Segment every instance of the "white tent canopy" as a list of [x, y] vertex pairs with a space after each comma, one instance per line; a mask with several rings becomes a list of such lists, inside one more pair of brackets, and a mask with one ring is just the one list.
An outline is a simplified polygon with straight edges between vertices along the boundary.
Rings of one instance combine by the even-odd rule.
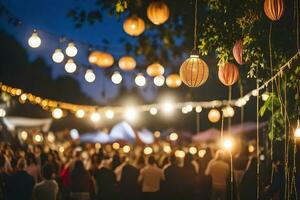
[[30, 118], [22, 117], [6, 117], [2, 119], [4, 123], [8, 129], [8, 130], [13, 131], [17, 128], [19, 127], [26, 128], [34, 128], [38, 127], [41, 128], [42, 131], [47, 132], [51, 126], [52, 120], [51, 118], [41, 119]]

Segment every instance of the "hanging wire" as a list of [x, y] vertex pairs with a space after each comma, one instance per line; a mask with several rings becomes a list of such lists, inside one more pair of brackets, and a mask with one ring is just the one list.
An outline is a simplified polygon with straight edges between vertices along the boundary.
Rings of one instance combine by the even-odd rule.
[[[229, 86], [228, 97], [228, 102], [231, 102], [232, 92], [232, 88], [233, 87]], [[228, 132], [231, 133], [231, 117], [228, 117]]]
[[197, 49], [197, 14], [198, 0], [195, 0], [195, 6], [194, 21], [194, 44], [193, 51], [196, 51]]
[[256, 124], [256, 154], [257, 158], [256, 175], [256, 183], [257, 187], [256, 196], [258, 200], [260, 197], [260, 154], [259, 131], [259, 92], [258, 87], [259, 89], [258, 71], [258, 67], [257, 66], [256, 75], [256, 88], [258, 93], [256, 99], [256, 119], [257, 117]]
[[197, 127], [196, 126], [197, 134], [200, 132], [200, 113], [197, 112], [196, 115], [196, 125]]
[[221, 143], [223, 143], [224, 135], [224, 116], [222, 112], [221, 119]]

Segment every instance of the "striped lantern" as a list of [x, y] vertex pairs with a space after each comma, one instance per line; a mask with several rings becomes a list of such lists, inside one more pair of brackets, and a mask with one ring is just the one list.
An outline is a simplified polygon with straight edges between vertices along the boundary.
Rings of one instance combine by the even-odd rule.
[[177, 74], [170, 74], [166, 79], [166, 83], [168, 87], [172, 88], [176, 88], [181, 87], [179, 86], [183, 83], [182, 82], [179, 75]]
[[284, 9], [284, 5], [283, 0], [265, 0], [264, 3], [264, 11], [266, 15], [270, 20], [275, 21], [279, 20], [282, 17]]
[[242, 39], [237, 41], [236, 41], [233, 48], [233, 55], [235, 59], [238, 64], [242, 65], [244, 64], [243, 59], [243, 41]]
[[135, 69], [136, 65], [136, 62], [134, 58], [130, 56], [124, 56], [121, 58], [120, 59], [118, 63], [120, 68], [121, 69], [125, 71], [130, 71], [134, 69]]
[[170, 14], [169, 8], [168, 8], [167, 4], [162, 1], [153, 1], [147, 8], [147, 15], [149, 19], [153, 24], [158, 25], [165, 23], [168, 19]]
[[107, 68], [112, 66], [114, 62], [114, 59], [112, 55], [108, 53], [104, 52], [96, 51], [92, 51], [94, 52], [91, 52], [88, 58], [89, 62], [92, 64], [94, 64], [102, 68]]
[[205, 83], [207, 81], [209, 74], [209, 69], [206, 63], [201, 59], [200, 59], [198, 55], [192, 54], [190, 57], [183, 62], [180, 68], [180, 77], [183, 82], [189, 87], [198, 87]]
[[143, 33], [145, 29], [145, 25], [144, 20], [137, 16], [137, 15], [133, 15], [131, 16], [125, 20], [123, 24], [123, 28], [126, 33], [131, 36], [138, 36]]
[[238, 80], [239, 76], [239, 72], [238, 68], [235, 64], [228, 62], [219, 66], [218, 76], [220, 81], [225, 85], [227, 86], [231, 86], [232, 85]]

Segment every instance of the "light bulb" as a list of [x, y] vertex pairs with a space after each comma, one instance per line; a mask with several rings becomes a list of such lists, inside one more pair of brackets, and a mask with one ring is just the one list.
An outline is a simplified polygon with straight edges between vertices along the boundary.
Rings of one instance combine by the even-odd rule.
[[175, 156], [179, 158], [184, 158], [185, 156], [185, 152], [181, 150], [176, 150], [175, 152]]
[[115, 118], [114, 117], [114, 112], [111, 110], [107, 110], [105, 113], [106, 118], [111, 119]]
[[21, 139], [25, 141], [26, 139], [27, 141], [28, 136], [28, 132], [26, 131], [22, 131], [20, 134]]
[[41, 45], [41, 41], [40, 37], [39, 37], [37, 32], [35, 31], [34, 31], [31, 36], [28, 40], [28, 42], [29, 46], [33, 48], [37, 48]]
[[156, 76], [153, 81], [154, 81], [154, 84], [159, 87], [163, 86], [165, 81], [165, 80], [164, 76], [160, 75], [161, 76]]
[[152, 154], [153, 150], [151, 147], [145, 147], [144, 149], [144, 153], [145, 155], [149, 155]]
[[70, 57], [72, 57], [76, 56], [78, 51], [74, 43], [69, 43], [65, 51], [66, 55]]
[[120, 148], [120, 144], [116, 142], [115, 141], [112, 145], [112, 147], [114, 150], [118, 150]]
[[75, 115], [76, 115], [77, 118], [83, 118], [85, 115], [85, 111], [81, 109], [80, 109], [78, 110], [77, 110]]
[[193, 155], [195, 155], [197, 152], [197, 148], [195, 147], [190, 147], [189, 149], [189, 153]]
[[224, 117], [233, 117], [235, 113], [233, 108], [230, 106], [226, 106], [226, 107], [222, 109]]
[[61, 63], [64, 59], [64, 54], [63, 54], [61, 49], [55, 49], [54, 54], [53, 52], [52, 58], [55, 63]]
[[55, 142], [55, 135], [51, 132], [49, 132], [47, 138], [48, 141], [52, 143]]
[[149, 111], [151, 115], [156, 115], [158, 112], [157, 108], [153, 107], [151, 107]]
[[71, 129], [70, 131], [70, 135], [73, 140], [75, 140], [79, 139], [80, 135], [79, 137], [79, 133], [77, 129]]
[[136, 120], [138, 115], [138, 111], [133, 107], [130, 107], [126, 108], [124, 115], [125, 119], [127, 119], [127, 120], [132, 122], [132, 121]]
[[159, 138], [160, 136], [160, 131], [155, 131], [154, 133], [154, 137]]
[[120, 84], [122, 81], [122, 75], [118, 72], [114, 72], [112, 76], [111, 77], [112, 82], [115, 84]]
[[58, 119], [62, 118], [63, 114], [63, 113], [62, 109], [58, 108], [55, 108], [52, 112], [52, 114], [53, 118]]
[[233, 147], [233, 141], [230, 139], [225, 139], [223, 143], [223, 148], [227, 150], [231, 150]]
[[172, 150], [170, 146], [168, 145], [166, 145], [163, 147], [163, 151], [168, 154], [171, 153]]
[[206, 152], [206, 150], [204, 149], [202, 149], [198, 151], [198, 155], [201, 159], [202, 158], [205, 156]]
[[124, 153], [129, 153], [131, 149], [130, 146], [126, 145], [124, 145], [122, 149]]
[[270, 96], [268, 92], [266, 92], [262, 94], [262, 99], [263, 101], [267, 101], [269, 97]]
[[4, 108], [0, 108], [0, 117], [5, 117], [6, 115], [6, 110]]
[[196, 110], [197, 113], [200, 113], [202, 111], [202, 107], [200, 106], [196, 106], [195, 110]]
[[172, 141], [176, 141], [178, 138], [178, 134], [174, 132], [169, 135], [169, 139]]
[[92, 69], [87, 69], [85, 75], [85, 80], [90, 83], [94, 82], [96, 78], [96, 76], [93, 71]]
[[297, 127], [296, 127], [294, 135], [296, 138], [300, 138], [300, 121], [298, 118], [297, 123]]
[[90, 117], [91, 121], [96, 122], [97, 122], [101, 119], [101, 115], [97, 112], [93, 112]]
[[136, 76], [135, 81], [136, 85], [140, 86], [141, 87], [145, 86], [146, 84], [146, 78], [142, 75], [144, 74], [140, 73]]
[[36, 134], [34, 137], [35, 142], [40, 143], [43, 141], [43, 136], [40, 134]]
[[161, 106], [162, 109], [165, 114], [172, 114], [173, 113], [175, 108], [173, 102], [169, 101], [165, 101], [167, 102], [164, 102]]
[[76, 71], [77, 67], [76, 63], [74, 63], [73, 59], [68, 59], [67, 63], [65, 65], [65, 71], [69, 73], [72, 73]]

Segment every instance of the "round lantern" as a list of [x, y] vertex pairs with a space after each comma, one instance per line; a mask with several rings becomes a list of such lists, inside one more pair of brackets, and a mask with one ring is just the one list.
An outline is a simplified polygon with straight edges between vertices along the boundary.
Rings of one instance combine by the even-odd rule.
[[238, 64], [242, 65], [244, 64], [243, 59], [243, 40], [239, 40], [235, 42], [233, 49], [233, 55], [235, 59]]
[[232, 63], [227, 62], [227, 63], [220, 65], [219, 68], [218, 75], [219, 79], [224, 85], [229, 86], [233, 85], [238, 79], [239, 75], [239, 71], [236, 65]]
[[166, 82], [167, 86], [171, 88], [178, 88], [182, 83], [182, 82], [179, 75], [177, 74], [171, 74], [167, 77]]
[[159, 76], [159, 75], [163, 75], [164, 73], [164, 67], [160, 64], [157, 62], [156, 62], [152, 64], [147, 67], [147, 74], [152, 77]]
[[104, 68], [111, 67], [113, 65], [114, 61], [114, 59], [112, 55], [108, 53], [98, 51], [94, 51], [89, 55], [88, 59], [91, 64], [94, 64], [100, 67]]
[[186, 59], [182, 64], [180, 68], [180, 77], [183, 82], [189, 87], [198, 87], [205, 83], [207, 81], [209, 73], [209, 69], [206, 63], [201, 59], [200, 59], [198, 55], [191, 55], [190, 58]]
[[208, 118], [210, 122], [215, 123], [219, 121], [221, 116], [220, 112], [216, 109], [211, 109], [208, 114]]
[[264, 3], [264, 11], [266, 15], [270, 20], [275, 21], [279, 20], [282, 17], [284, 9], [284, 5], [283, 0], [265, 0]]
[[136, 66], [136, 62], [134, 58], [129, 56], [126, 56], [122, 57], [119, 61], [119, 65], [120, 69], [121, 69], [125, 71], [129, 71], [135, 69]]
[[167, 5], [167, 4], [162, 1], [153, 1], [147, 8], [147, 15], [149, 19], [153, 24], [158, 25], [162, 24], [168, 20], [170, 13], [169, 9]]
[[143, 20], [139, 17], [135, 15], [132, 15], [132, 16], [128, 18], [124, 21], [123, 28], [125, 32], [131, 36], [137, 36], [143, 33], [145, 28], [145, 24]]

